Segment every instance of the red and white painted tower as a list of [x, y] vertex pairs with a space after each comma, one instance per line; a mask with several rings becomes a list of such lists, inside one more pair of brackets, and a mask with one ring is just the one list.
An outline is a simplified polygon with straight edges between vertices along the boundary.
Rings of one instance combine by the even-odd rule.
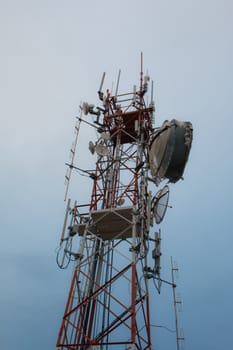
[[[154, 278], [159, 288], [160, 280], [160, 231], [153, 230], [154, 222], [159, 223], [164, 216], [167, 206], [169, 190], [167, 185], [154, 195], [157, 186], [164, 177], [175, 183], [181, 177], [191, 144], [192, 134], [191, 124], [173, 121], [156, 130], [153, 125], [154, 104], [153, 99], [153, 83], [149, 84], [149, 77], [143, 75], [142, 60], [139, 87], [134, 86], [131, 93], [118, 94], [120, 73], [118, 77], [116, 92], [113, 96], [109, 90], [103, 94], [104, 73], [98, 93], [102, 105], [96, 108], [88, 103], [83, 103], [77, 122], [75, 145], [83, 123], [97, 130], [98, 136], [96, 142], [89, 142], [89, 149], [96, 157], [96, 163], [92, 170], [80, 169], [75, 164], [75, 146], [72, 153], [72, 160], [69, 165], [67, 179], [69, 184], [72, 169], [76, 168], [88, 175], [93, 184], [89, 200], [85, 203], [67, 201], [67, 206], [58, 259], [58, 264], [63, 267], [67, 258], [75, 261], [75, 266], [67, 302], [57, 342], [57, 350], [98, 349], [102, 350], [113, 349], [152, 349], [150, 321], [149, 279]], [[182, 154], [177, 163], [176, 145]], [[89, 120], [88, 114], [94, 115], [94, 123]]]

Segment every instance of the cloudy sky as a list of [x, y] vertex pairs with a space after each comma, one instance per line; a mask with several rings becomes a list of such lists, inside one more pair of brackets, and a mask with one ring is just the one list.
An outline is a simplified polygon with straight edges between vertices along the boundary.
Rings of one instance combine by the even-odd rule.
[[[156, 122], [158, 126], [166, 119], [173, 118], [192, 121], [194, 129], [194, 141], [184, 181], [171, 186], [170, 203], [173, 208], [169, 209], [161, 228], [163, 235], [163, 255], [162, 260], [165, 277], [169, 278], [169, 266], [171, 254], [177, 260], [180, 271], [178, 284], [183, 303], [183, 309], [180, 317], [186, 340], [186, 349], [228, 349], [232, 348], [233, 316], [232, 294], [233, 290], [232, 235], [232, 182], [233, 72], [232, 68], [233, 56], [233, 4], [231, 0], [120, 0], [116, 1], [46, 0], [0, 0], [0, 111], [1, 187], [0, 306], [0, 343], [2, 349], [45, 350], [54, 349], [69, 286], [72, 269], [60, 271], [56, 265], [55, 258], [64, 216], [64, 183], [65, 167], [73, 137], [74, 124], [80, 101], [96, 102], [97, 92], [103, 71], [107, 72], [106, 81], [111, 85], [117, 76], [120, 67], [122, 74], [120, 89], [124, 92], [138, 82], [140, 66], [140, 51], [144, 53], [144, 66], [155, 83]], [[175, 349], [174, 336], [162, 329], [156, 329], [157, 335], [153, 337], [153, 347], [158, 350], [168, 349]], [[162, 320], [169, 327], [175, 327], [168, 308], [165, 312], [159, 307], [151, 313], [165, 313], [167, 317]], [[164, 287], [164, 295], [168, 297], [170, 292]], [[81, 190], [77, 185], [77, 196]]]

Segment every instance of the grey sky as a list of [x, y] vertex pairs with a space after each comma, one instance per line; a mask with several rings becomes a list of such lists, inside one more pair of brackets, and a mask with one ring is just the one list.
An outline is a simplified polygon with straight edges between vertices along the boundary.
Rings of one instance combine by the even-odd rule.
[[[164, 238], [162, 243], [164, 272], [169, 277], [169, 261], [171, 254], [178, 260], [180, 271], [179, 288], [184, 302], [181, 323], [185, 331], [187, 349], [228, 349], [232, 348], [233, 316], [232, 298], [233, 282], [232, 246], [233, 240], [231, 229], [232, 205], [232, 177], [233, 173], [232, 156], [233, 73], [232, 68], [233, 54], [232, 33], [233, 2], [229, 0], [189, 0], [101, 1], [41, 0], [27, 1], [1, 0], [0, 5], [0, 92], [1, 96], [0, 113], [1, 122], [0, 135], [1, 159], [1, 237], [0, 258], [1, 262], [0, 317], [0, 345], [5, 350], [54, 349], [70, 281], [71, 269], [61, 272], [55, 264], [55, 250], [59, 242], [65, 207], [63, 202], [65, 165], [73, 137], [73, 129], [80, 101], [96, 102], [98, 88], [103, 71], [107, 72], [106, 83], [111, 87], [117, 76], [120, 67], [122, 71], [120, 90], [126, 91], [138, 82], [140, 67], [140, 51], [144, 52], [144, 67], [155, 82], [156, 98], [156, 121], [158, 126], [166, 119], [174, 118], [192, 121], [194, 129], [194, 139], [189, 161], [185, 173], [185, 180], [171, 186], [170, 204], [174, 207], [169, 210], [161, 227]], [[165, 301], [170, 292], [164, 288], [156, 313], [166, 311], [162, 321], [171, 327], [173, 320], [172, 308]], [[155, 349], [162, 350], [174, 344], [171, 335], [156, 329]]]

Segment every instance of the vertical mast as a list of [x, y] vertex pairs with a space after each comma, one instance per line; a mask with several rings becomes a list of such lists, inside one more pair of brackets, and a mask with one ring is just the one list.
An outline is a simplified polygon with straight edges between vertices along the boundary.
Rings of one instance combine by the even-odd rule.
[[[150, 230], [154, 223], [153, 215], [157, 225], [161, 222], [166, 211], [168, 199], [167, 185], [152, 198], [152, 191], [160, 180], [161, 169], [165, 171], [169, 168], [169, 164], [156, 161], [157, 152], [168, 148], [157, 144], [157, 138], [163, 142], [163, 130], [167, 133], [165, 139], [168, 143], [170, 130], [173, 138], [176, 133], [173, 129], [178, 127], [182, 129], [176, 134], [186, 138], [177, 145], [191, 145], [191, 128], [181, 123], [172, 123], [155, 132], [152, 125], [154, 108], [151, 90], [151, 102], [148, 106], [145, 99], [148, 89], [149, 76], [143, 76], [143, 56], [141, 52], [141, 62], [139, 88], [134, 87], [132, 92], [118, 94], [120, 75], [119, 71], [115, 95], [108, 89], [104, 92], [105, 73], [103, 73], [98, 93], [102, 106], [96, 107], [85, 102], [81, 109], [71, 164], [69, 164], [69, 181], [71, 169], [76, 168], [81, 175], [87, 176], [92, 183], [92, 191], [88, 203], [79, 203], [79, 195], [72, 208], [70, 198], [68, 202], [57, 261], [60, 267], [64, 269], [71, 260], [75, 260], [75, 267], [65, 310], [57, 341], [57, 350], [86, 350], [90, 349], [109, 350], [121, 349], [128, 350], [152, 350], [152, 345], [150, 328], [149, 279], [159, 280], [158, 290], [160, 293], [160, 233], [158, 239], [150, 238]], [[82, 169], [74, 164], [74, 157], [77, 143], [77, 139], [82, 122], [97, 129], [98, 135], [96, 142], [89, 141], [89, 149], [96, 159], [94, 169]], [[174, 163], [172, 157], [173, 153], [178, 160], [175, 148], [169, 155], [160, 158]], [[152, 252], [152, 259], [148, 253], [150, 240], [157, 244]], [[88, 114], [94, 116], [94, 122], [88, 121]], [[171, 174], [176, 180], [183, 170], [181, 166], [180, 174]], [[187, 161], [188, 152], [183, 152]], [[68, 225], [68, 215], [72, 216]], [[149, 266], [154, 260], [154, 268]], [[173, 139], [171, 145], [176, 145]], [[59, 257], [63, 248], [63, 255]], [[156, 168], [159, 162], [160, 169]], [[148, 175], [150, 170], [152, 178]], [[167, 175], [162, 173], [161, 177]]]
[[180, 344], [184, 339], [185, 338], [180, 335], [179, 327], [178, 314], [177, 306], [180, 304], [181, 306], [181, 301], [177, 300], [176, 292], [175, 273], [178, 272], [178, 269], [175, 265], [173, 261], [173, 259], [171, 256], [171, 263], [172, 281], [173, 299], [174, 308], [175, 316], [176, 335], [176, 340], [177, 350], [180, 350]]
[[[151, 349], [148, 287], [141, 264], [145, 265], [145, 256], [144, 249], [147, 232], [145, 230], [146, 226], [147, 198], [147, 147], [151, 126], [150, 115], [153, 111], [144, 102], [142, 59], [141, 55], [140, 89], [131, 93], [113, 96], [108, 89], [106, 95], [103, 94], [104, 72], [98, 93], [103, 105], [101, 109], [102, 115], [91, 105], [85, 104], [85, 111], [97, 115], [96, 121], [99, 126], [100, 137], [94, 146], [97, 157], [95, 174], [90, 176], [93, 180], [93, 189], [90, 203], [84, 211], [83, 205], [76, 205], [73, 211], [73, 219], [71, 227], [72, 234], [79, 237], [80, 245], [76, 266], [65, 312], [57, 343], [58, 349], [88, 349], [95, 345], [99, 345], [102, 350], [117, 346], [125, 346], [125, 349]], [[128, 290], [130, 285], [131, 294], [121, 297], [122, 289]], [[120, 74], [119, 72], [116, 93], [118, 92]], [[121, 261], [119, 267], [117, 261]], [[143, 331], [139, 331], [143, 326]]]

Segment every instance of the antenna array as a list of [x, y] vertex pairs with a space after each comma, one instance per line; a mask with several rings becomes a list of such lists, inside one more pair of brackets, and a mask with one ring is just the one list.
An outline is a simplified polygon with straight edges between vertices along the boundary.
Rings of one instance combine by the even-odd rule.
[[[69, 198], [68, 200], [57, 259], [59, 267], [66, 268], [71, 260], [75, 262], [75, 267], [65, 310], [57, 342], [57, 350], [91, 349], [98, 348], [102, 350], [117, 349], [147, 349], [152, 350], [149, 290], [149, 281], [152, 280], [159, 294], [162, 282], [160, 262], [161, 252], [161, 228], [153, 229], [154, 225], [159, 225], [164, 218], [169, 201], [169, 188], [167, 184], [153, 196], [157, 186], [165, 179], [173, 183], [182, 178], [191, 145], [192, 135], [191, 123], [174, 121], [168, 122], [155, 130], [154, 125], [153, 81], [149, 87], [149, 75], [143, 76], [142, 55], [139, 88], [135, 86], [131, 92], [118, 94], [121, 70], [117, 80], [115, 95], [108, 89], [104, 93], [105, 72], [103, 74], [98, 92], [101, 108], [86, 102], [82, 104], [75, 128], [75, 137], [71, 150], [71, 160], [67, 168], [65, 200], [67, 199], [72, 170], [74, 168], [89, 177], [92, 184], [91, 198], [84, 203], [75, 200], [73, 207]], [[75, 164], [76, 160], [75, 156], [81, 121], [91, 128], [95, 128], [99, 135], [95, 142], [87, 140], [87, 147], [95, 159], [95, 166], [93, 170], [81, 169]], [[165, 282], [173, 285], [175, 312], [178, 303], [175, 292], [175, 282]], [[146, 93], [151, 94], [150, 103], [147, 103]], [[94, 118], [94, 123], [88, 120], [89, 114]], [[177, 332], [178, 347], [181, 338]]]

